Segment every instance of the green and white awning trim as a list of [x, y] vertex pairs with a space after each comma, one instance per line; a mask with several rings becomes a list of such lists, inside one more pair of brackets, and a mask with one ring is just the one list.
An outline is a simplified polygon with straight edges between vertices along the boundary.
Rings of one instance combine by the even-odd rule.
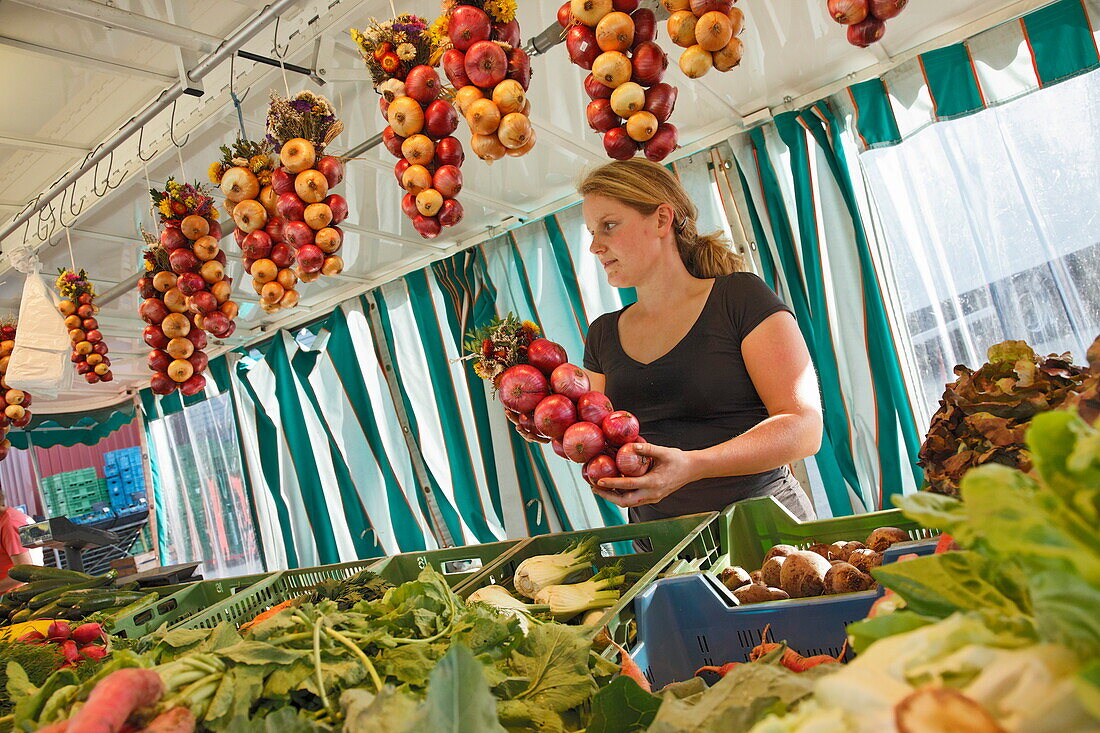
[[58, 445], [70, 447], [78, 443], [93, 446], [111, 433], [128, 424], [134, 419], [136, 408], [133, 402], [129, 400], [118, 405], [84, 412], [57, 414], [44, 414], [32, 412], [31, 421], [25, 429], [12, 428], [7, 436], [14, 448], [25, 449], [31, 444], [40, 448], [48, 448]]
[[851, 86], [834, 99], [842, 113], [850, 115], [862, 149], [894, 145], [931, 124], [980, 112], [1037, 90], [1100, 68], [1100, 0], [1058, 0], [1017, 20], [995, 27], [961, 43], [924, 53], [877, 78]]

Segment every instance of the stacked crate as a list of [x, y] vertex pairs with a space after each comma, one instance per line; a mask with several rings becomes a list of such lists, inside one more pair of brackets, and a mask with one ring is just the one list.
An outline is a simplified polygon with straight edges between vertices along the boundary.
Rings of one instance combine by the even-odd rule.
[[42, 495], [49, 516], [78, 516], [92, 512], [95, 508], [95, 504], [107, 503], [107, 482], [97, 477], [95, 469], [87, 468], [57, 474], [43, 478], [41, 483]]
[[133, 447], [104, 453], [104, 471], [108, 498], [113, 509], [117, 512], [136, 506], [144, 505], [146, 496], [145, 478], [140, 447]]

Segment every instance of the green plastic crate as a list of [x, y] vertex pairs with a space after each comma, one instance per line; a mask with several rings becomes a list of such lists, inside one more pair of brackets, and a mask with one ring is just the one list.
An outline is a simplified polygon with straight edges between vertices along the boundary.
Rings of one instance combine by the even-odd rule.
[[[733, 565], [739, 565], [749, 571], [759, 569], [768, 550], [776, 544], [787, 544], [804, 549], [817, 542], [829, 544], [838, 541], [864, 541], [874, 529], [887, 526], [899, 528], [909, 533], [912, 542], [924, 542], [938, 534], [906, 518], [899, 509], [805, 522], [799, 520], [772, 496], [735, 503], [723, 512], [719, 520], [723, 553], [709, 569], [716, 573]], [[900, 543], [891, 549], [903, 550], [906, 543]]]
[[460, 585], [502, 554], [525, 541], [521, 539], [476, 545], [407, 553], [386, 558], [377, 558], [311, 568], [283, 571], [194, 617], [188, 619], [181, 625], [188, 628], [211, 628], [225, 620], [239, 625], [251, 619], [266, 609], [300, 595], [314, 588], [323, 579], [345, 579], [364, 569], [370, 569], [395, 586], [416, 579], [421, 569], [430, 564], [444, 576], [452, 588]]
[[163, 624], [174, 626], [193, 616], [229, 599], [236, 594], [279, 573], [262, 573], [233, 578], [205, 580], [178, 586], [157, 587], [150, 590], [162, 596], [162, 600], [153, 605], [115, 621], [112, 634], [128, 638], [137, 638], [158, 629]]
[[382, 558], [373, 558], [352, 562], [277, 572], [229, 597], [217, 600], [200, 613], [184, 619], [173, 627], [197, 629], [202, 628], [211, 629], [224, 621], [240, 625], [247, 622], [266, 609], [300, 595], [314, 587], [322, 580], [331, 579], [341, 580], [378, 564]]
[[[633, 635], [633, 598], [673, 565], [688, 562], [712, 562], [720, 553], [720, 536], [716, 513], [705, 513], [640, 523], [532, 537], [501, 557], [491, 565], [462, 585], [456, 592], [465, 599], [477, 589], [493, 584], [501, 585], [514, 593], [513, 577], [520, 562], [531, 557], [565, 551], [573, 542], [591, 535], [596, 536], [600, 544], [599, 553], [592, 563], [597, 570], [620, 561], [625, 572], [641, 574], [640, 578], [624, 591], [616, 604], [606, 610], [598, 625], [607, 627], [609, 634], [622, 645]], [[649, 540], [651, 551], [638, 551], [632, 543], [636, 540]]]
[[423, 567], [430, 565], [443, 576], [451, 587], [457, 591], [468, 581], [509, 551], [526, 542], [527, 538], [482, 544], [405, 553], [387, 558], [372, 570], [394, 585], [399, 585], [416, 579]]

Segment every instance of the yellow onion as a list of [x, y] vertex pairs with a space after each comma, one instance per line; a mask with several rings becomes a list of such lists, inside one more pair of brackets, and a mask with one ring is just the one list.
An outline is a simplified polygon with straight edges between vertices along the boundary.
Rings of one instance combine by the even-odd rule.
[[642, 86], [634, 82], [626, 82], [614, 90], [610, 99], [611, 108], [617, 115], [625, 119], [630, 117], [634, 113], [644, 108], [646, 102], [645, 91]]
[[733, 36], [731, 20], [727, 14], [716, 11], [706, 13], [700, 17], [695, 28], [695, 33], [698, 44], [707, 51], [714, 53], [725, 47]]
[[516, 79], [506, 79], [497, 84], [492, 93], [492, 100], [498, 108], [501, 115], [505, 115], [523, 110], [527, 101], [526, 94], [522, 86]]
[[465, 117], [471, 131], [477, 135], [491, 135], [497, 131], [501, 118], [501, 111], [491, 99], [482, 98], [474, 101], [468, 108]]
[[628, 135], [634, 140], [638, 142], [644, 142], [652, 138], [656, 132], [659, 124], [656, 117], [652, 113], [645, 111], [639, 111], [630, 116], [625, 125]]
[[632, 67], [630, 60], [622, 52], [614, 51], [609, 51], [601, 54], [594, 60], [592, 67], [592, 74], [604, 86], [614, 89], [631, 79]]
[[711, 53], [702, 48], [703, 47], [697, 44], [684, 50], [679, 59], [679, 65], [682, 72], [691, 79], [699, 78], [706, 74], [713, 66], [713, 59]]
[[725, 47], [712, 55], [715, 68], [721, 72], [726, 72], [740, 64], [743, 52], [743, 43], [739, 38], [733, 37]]
[[455, 104], [460, 114], [465, 116], [470, 105], [475, 101], [484, 98], [485, 96], [481, 89], [472, 85], [467, 85], [459, 89], [455, 95]]
[[696, 43], [695, 31], [698, 19], [690, 10], [683, 9], [672, 13], [667, 22], [667, 28], [670, 39], [676, 45], [687, 48]]
[[532, 127], [529, 119], [523, 114], [516, 112], [506, 115], [501, 121], [497, 133], [498, 138], [505, 148], [512, 149], [524, 147], [531, 133]]
[[387, 120], [397, 135], [405, 138], [418, 133], [423, 129], [424, 121], [424, 112], [419, 102], [409, 97], [400, 97], [390, 103]]
[[520, 157], [527, 154], [534, 146], [536, 142], [536, 131], [534, 127], [532, 127], [526, 143], [519, 148], [511, 149], [506, 149], [506, 154], [511, 157]]
[[474, 134], [471, 139], [471, 148], [474, 154], [483, 160], [489, 162], [495, 161], [501, 159], [505, 155], [507, 150], [495, 134], [486, 135]]

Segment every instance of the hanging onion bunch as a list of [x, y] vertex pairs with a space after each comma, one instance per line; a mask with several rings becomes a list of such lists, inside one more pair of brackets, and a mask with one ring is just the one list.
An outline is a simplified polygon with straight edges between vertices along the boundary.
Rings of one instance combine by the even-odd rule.
[[690, 78], [700, 78], [713, 68], [721, 72], [726, 72], [739, 65], [743, 55], [743, 45], [739, 37], [743, 30], [745, 17], [741, 10], [733, 6], [736, 0], [663, 0], [666, 9], [671, 13], [666, 25], [671, 39], [675, 44], [684, 48], [679, 61], [681, 71]]
[[[321, 275], [332, 276], [343, 271], [344, 261], [339, 255], [344, 235], [338, 225], [347, 218], [349, 211], [346, 198], [331, 191], [344, 179], [344, 162], [333, 155], [324, 155], [325, 148], [344, 129], [332, 105], [325, 97], [304, 91], [287, 99], [272, 93], [267, 120], [267, 140], [277, 155], [271, 176], [274, 216], [271, 232], [267, 230], [268, 202], [249, 207], [256, 215], [255, 221], [243, 222], [235, 213], [234, 220], [247, 237], [262, 229], [267, 237], [257, 236], [249, 250], [253, 254], [263, 254], [268, 238], [272, 245], [266, 257], [254, 257], [245, 267], [253, 277], [263, 310], [269, 314], [298, 304], [297, 282], [315, 282]], [[290, 271], [291, 262], [296, 262], [295, 270]]]
[[225, 276], [226, 256], [219, 244], [222, 234], [213, 200], [201, 184], [180, 183], [169, 177], [164, 190], [150, 190], [154, 206], [159, 212], [162, 227], [156, 245], [145, 254], [147, 274], [139, 280], [138, 287], [143, 300], [138, 312], [147, 325], [143, 337], [153, 350], [148, 357], [148, 365], [154, 373], [150, 388], [157, 394], [168, 394], [179, 388], [184, 395], [193, 395], [205, 387], [206, 354], [207, 332], [216, 338], [227, 338], [235, 332], [238, 304], [230, 299], [231, 280]]
[[[261, 307], [268, 313], [296, 306], [300, 300], [296, 288], [298, 276], [294, 269], [296, 250], [285, 239], [288, 222], [278, 214], [279, 196], [273, 186], [274, 170], [280, 164], [269, 141], [256, 142], [239, 139], [231, 146], [221, 146], [222, 158], [209, 167], [211, 181], [219, 185], [226, 198], [226, 208], [235, 220], [234, 239], [242, 251], [244, 270], [252, 276], [254, 289], [261, 299]], [[265, 220], [261, 227], [252, 229], [262, 207]], [[290, 227], [290, 236], [295, 237], [295, 229], [305, 225], [300, 222]], [[312, 230], [298, 234], [313, 240]], [[237, 223], [239, 218], [244, 227]]]
[[74, 271], [61, 268], [56, 283], [61, 299], [59, 309], [65, 320], [73, 347], [71, 358], [78, 374], [83, 375], [89, 384], [113, 381], [113, 374], [110, 369], [111, 362], [108, 356], [108, 348], [104, 340], [96, 318], [99, 309], [93, 302], [96, 295], [95, 290], [84, 269]]
[[491, 163], [506, 156], [519, 157], [527, 154], [535, 145], [536, 135], [530, 121], [531, 104], [526, 94], [531, 82], [531, 63], [527, 54], [521, 47], [521, 29], [516, 17], [515, 0], [493, 0], [489, 2], [465, 1], [454, 6], [438, 21], [445, 38], [440, 61], [446, 75], [455, 90], [455, 104], [471, 129], [471, 149], [482, 160]]
[[11, 443], [7, 436], [10, 427], [24, 428], [30, 423], [31, 415], [29, 408], [32, 402], [31, 394], [22, 390], [10, 388], [5, 379], [11, 355], [14, 349], [17, 326], [14, 320], [8, 317], [0, 325], [0, 461], [4, 460], [10, 452]]
[[387, 150], [399, 160], [394, 169], [398, 183], [405, 192], [400, 207], [419, 234], [428, 240], [437, 237], [444, 226], [454, 226], [462, 220], [465, 212], [456, 197], [462, 186], [461, 166], [464, 160], [464, 152], [458, 139], [453, 136], [458, 126], [458, 116], [450, 100], [442, 97], [443, 85], [434, 67], [444, 36], [442, 20], [430, 25], [418, 16], [403, 15], [386, 22], [373, 21], [366, 31], [352, 29], [351, 34], [372, 74], [380, 99], [380, 112], [387, 123], [382, 139]]
[[850, 44], [859, 47], [867, 47], [881, 40], [885, 32], [885, 22], [899, 15], [908, 4], [908, 0], [828, 0], [828, 12], [837, 23], [847, 26], [847, 38]]
[[667, 55], [655, 41], [657, 35], [656, 16], [647, 8], [638, 8], [639, 0], [571, 0], [560, 7], [557, 16], [558, 22], [565, 30], [565, 42], [571, 62], [591, 72], [584, 82], [584, 88], [591, 100], [586, 110], [589, 126], [602, 136], [605, 152], [613, 159], [624, 160], [635, 156], [640, 150], [649, 160], [662, 161], [677, 147], [677, 128], [668, 121], [675, 106], [677, 88], [662, 81], [668, 65]]

